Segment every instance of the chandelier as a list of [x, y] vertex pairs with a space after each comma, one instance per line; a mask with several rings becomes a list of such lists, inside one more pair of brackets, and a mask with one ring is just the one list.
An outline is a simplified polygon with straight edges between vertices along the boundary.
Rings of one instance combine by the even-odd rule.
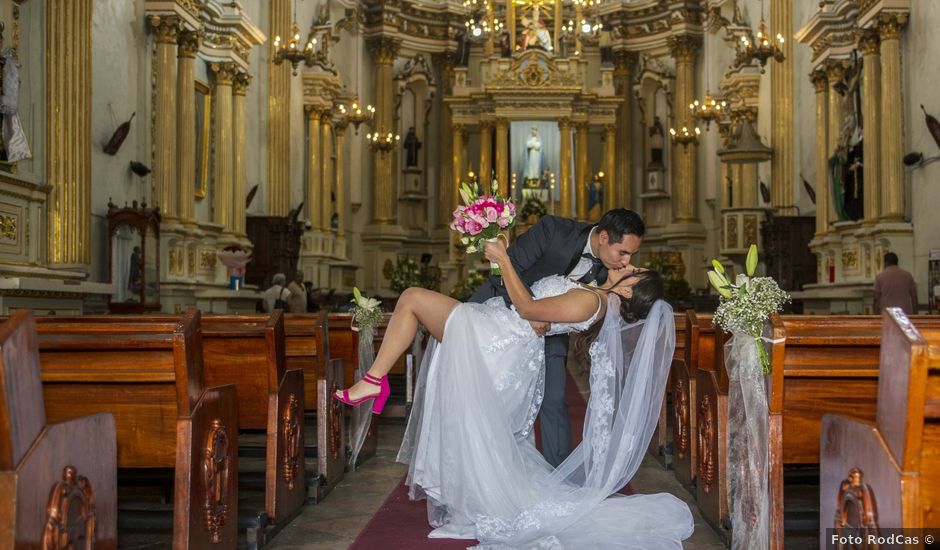
[[727, 102], [722, 99], [716, 99], [711, 96], [709, 91], [706, 91], [703, 101], [695, 100], [689, 104], [690, 113], [695, 120], [705, 123], [706, 131], [709, 127], [710, 122], [720, 119], [727, 111]]
[[356, 96], [349, 107], [342, 103], [338, 104], [337, 108], [341, 119], [345, 124], [352, 124], [354, 127], [357, 134], [359, 127], [363, 122], [370, 123], [373, 118], [375, 113], [375, 109], [371, 104], [363, 105]]
[[693, 126], [691, 129], [687, 126], [683, 126], [678, 130], [675, 128], [670, 128], [669, 132], [673, 141], [686, 147], [690, 144], [698, 144], [699, 138], [701, 131], [698, 127]]
[[400, 135], [392, 132], [377, 131], [366, 135], [368, 144], [373, 151], [377, 150], [386, 153], [392, 150], [400, 141]]
[[739, 62], [750, 63], [757, 59], [761, 67], [761, 73], [765, 72], [764, 68], [768, 60], [772, 58], [778, 62], [784, 61], [785, 57], [783, 52], [784, 38], [779, 32], [773, 41], [766, 31], [766, 23], [762, 16], [760, 21], [757, 34], [755, 40], [751, 40], [746, 36], [742, 36], [741, 41], [742, 48], [739, 55]]
[[469, 36], [473, 38], [479, 38], [490, 33], [496, 35], [502, 32], [505, 24], [494, 16], [493, 7], [489, 0], [464, 0], [463, 4], [467, 11], [467, 18], [465, 25]]
[[296, 77], [298, 65], [303, 62], [308, 66], [312, 66], [317, 60], [313, 47], [318, 43], [315, 37], [309, 35], [306, 45], [300, 47], [300, 40], [299, 27], [295, 19], [292, 25], [291, 35], [285, 44], [280, 35], [276, 35], [274, 43], [275, 54], [273, 58], [273, 63], [279, 65], [286, 61], [290, 62], [292, 69], [292, 74]]

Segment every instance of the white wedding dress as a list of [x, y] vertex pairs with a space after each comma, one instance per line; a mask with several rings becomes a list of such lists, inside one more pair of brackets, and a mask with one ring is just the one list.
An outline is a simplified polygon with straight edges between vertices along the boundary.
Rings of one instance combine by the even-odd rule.
[[[669, 494], [623, 496], [616, 493], [631, 479], [642, 461], [660, 410], [674, 348], [673, 310], [665, 302], [657, 301], [646, 320], [627, 326], [619, 316], [619, 297], [612, 293], [599, 337], [591, 346], [591, 391], [581, 445], [555, 470], [536, 451], [532, 428], [542, 400], [544, 376], [544, 342], [520, 316], [496, 297], [483, 304], [458, 304], [447, 320], [442, 344], [432, 343], [425, 355], [417, 383], [414, 404], [398, 460], [410, 464], [407, 481], [412, 499], [427, 498], [432, 538], [477, 539], [484, 549], [681, 548], [681, 541], [693, 533], [693, 519], [686, 503]], [[560, 295], [579, 285], [554, 275], [538, 281], [532, 288], [535, 299]], [[550, 334], [580, 332], [590, 327], [594, 318], [577, 324], [553, 324]]]

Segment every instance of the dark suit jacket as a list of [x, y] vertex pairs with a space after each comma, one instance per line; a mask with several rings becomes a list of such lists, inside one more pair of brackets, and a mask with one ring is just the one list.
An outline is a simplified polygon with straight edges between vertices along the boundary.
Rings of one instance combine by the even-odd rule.
[[[577, 264], [582, 254], [593, 224], [577, 222], [570, 219], [546, 215], [510, 245], [508, 252], [509, 256], [522, 281], [529, 287], [537, 281], [549, 275], [567, 275]], [[509, 304], [510, 302], [506, 290], [497, 277], [490, 277], [473, 295], [468, 301], [480, 303], [499, 295]]]

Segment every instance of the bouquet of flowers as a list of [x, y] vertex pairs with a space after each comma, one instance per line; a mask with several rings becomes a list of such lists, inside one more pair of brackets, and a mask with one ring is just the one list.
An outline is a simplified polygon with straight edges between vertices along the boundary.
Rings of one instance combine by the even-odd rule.
[[712, 260], [714, 270], [707, 272], [710, 282], [720, 295], [720, 303], [715, 313], [713, 322], [724, 330], [734, 333], [745, 333], [754, 338], [762, 369], [765, 374], [770, 372], [770, 361], [761, 337], [762, 330], [770, 314], [780, 310], [783, 304], [790, 301], [790, 296], [780, 288], [774, 279], [767, 277], [753, 277], [759, 260], [756, 245], [752, 244], [746, 258], [746, 274], [738, 274], [733, 284], [726, 278], [724, 266], [716, 260]]
[[[491, 188], [492, 195], [479, 195], [475, 188], [465, 183], [461, 183], [460, 194], [464, 204], [457, 207], [454, 213], [454, 220], [451, 225], [451, 229], [461, 234], [460, 242], [466, 246], [466, 252], [473, 253], [482, 249], [484, 241], [496, 239], [501, 231], [510, 229], [515, 225], [516, 217], [515, 205], [511, 200], [498, 196], [498, 181], [493, 180]], [[497, 265], [491, 263], [492, 274], [500, 275]]]
[[363, 296], [358, 288], [354, 286], [353, 291], [354, 298], [350, 301], [355, 304], [352, 314], [352, 319], [359, 327], [366, 328], [373, 328], [379, 323], [382, 313], [379, 307], [381, 302], [374, 298], [368, 298]]

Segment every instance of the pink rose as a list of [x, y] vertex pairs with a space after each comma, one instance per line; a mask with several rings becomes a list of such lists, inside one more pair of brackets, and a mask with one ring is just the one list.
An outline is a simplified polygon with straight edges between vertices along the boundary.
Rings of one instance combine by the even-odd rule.
[[491, 223], [496, 222], [499, 217], [497, 210], [493, 207], [487, 207], [485, 210], [485, 215], [487, 222]]
[[509, 218], [503, 217], [502, 216], [498, 218], [498, 222], [497, 222], [500, 228], [505, 228], [509, 226], [511, 220]]
[[473, 220], [467, 220], [465, 226], [466, 233], [473, 235], [477, 235], [482, 231], [484, 226], [480, 223]]

